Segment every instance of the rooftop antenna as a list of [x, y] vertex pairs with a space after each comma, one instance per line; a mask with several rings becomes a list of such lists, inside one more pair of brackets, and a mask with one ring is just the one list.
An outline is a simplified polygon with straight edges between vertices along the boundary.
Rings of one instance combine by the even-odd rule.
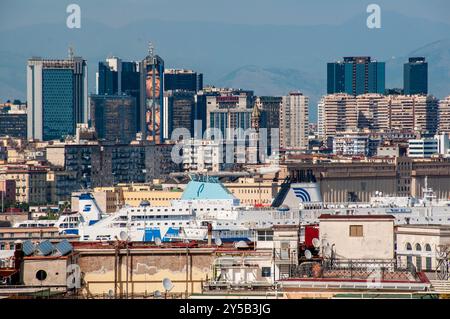
[[72, 45], [69, 45], [68, 52], [68, 58], [71, 60], [73, 60], [74, 56], [74, 49]]
[[152, 43], [153, 42], [149, 42], [148, 45], [148, 49], [149, 55], [152, 59], [154, 56], [154, 47]]

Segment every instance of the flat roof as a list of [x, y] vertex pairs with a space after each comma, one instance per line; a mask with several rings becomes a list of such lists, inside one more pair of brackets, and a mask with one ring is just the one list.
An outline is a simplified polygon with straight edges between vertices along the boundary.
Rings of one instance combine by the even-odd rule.
[[376, 220], [383, 219], [395, 219], [395, 217], [391, 215], [337, 215], [327, 214], [323, 214], [319, 216], [319, 219], [349, 219], [347, 220], [356, 219], [372, 219]]

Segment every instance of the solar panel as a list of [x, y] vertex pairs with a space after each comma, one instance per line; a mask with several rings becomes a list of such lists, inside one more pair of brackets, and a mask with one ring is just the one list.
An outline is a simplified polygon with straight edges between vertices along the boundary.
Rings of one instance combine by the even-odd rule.
[[37, 251], [39, 255], [47, 256], [51, 254], [53, 252], [54, 248], [54, 247], [49, 240], [46, 240], [42, 242], [36, 247], [36, 251]]
[[66, 255], [72, 251], [73, 249], [72, 245], [67, 241], [69, 240], [64, 239], [64, 240], [55, 245], [55, 247], [59, 255], [63, 256]]
[[29, 256], [33, 254], [35, 250], [35, 245], [29, 240], [27, 240], [23, 242], [23, 251], [25, 256]]

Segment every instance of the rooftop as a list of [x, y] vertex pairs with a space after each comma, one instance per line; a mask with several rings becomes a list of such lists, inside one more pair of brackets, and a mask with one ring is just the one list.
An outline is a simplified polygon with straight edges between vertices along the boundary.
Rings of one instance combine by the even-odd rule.
[[347, 219], [345, 220], [360, 219], [358, 220], [367, 219], [380, 220], [385, 219], [394, 220], [395, 218], [394, 216], [390, 215], [337, 215], [327, 214], [323, 214], [319, 216], [319, 219], [340, 219], [342, 220]]

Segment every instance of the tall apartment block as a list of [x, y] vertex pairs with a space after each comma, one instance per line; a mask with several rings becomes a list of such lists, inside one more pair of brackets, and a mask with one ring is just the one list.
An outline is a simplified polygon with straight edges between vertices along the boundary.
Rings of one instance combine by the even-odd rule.
[[327, 94], [342, 93], [346, 93], [350, 95], [358, 95], [368, 93], [377, 93], [384, 94], [385, 90], [385, 63], [374, 61], [369, 57], [344, 57], [344, 61], [339, 61], [327, 64]]
[[395, 95], [386, 97], [389, 110], [389, 128], [397, 130], [406, 130], [413, 131], [424, 134], [434, 135], [438, 128], [438, 114], [439, 100], [432, 96], [416, 95], [412, 95], [408, 96], [404, 95]]
[[309, 102], [309, 98], [298, 92], [291, 92], [290, 94], [282, 97], [282, 105], [280, 115], [280, 147], [286, 149], [308, 149], [308, 134], [309, 114], [308, 110]]
[[355, 97], [351, 95], [343, 93], [338, 93], [340, 94], [327, 95], [322, 98], [319, 103], [318, 118], [318, 126], [319, 136], [325, 141], [330, 137], [334, 137], [338, 132], [342, 132], [348, 130], [357, 130], [357, 110]]
[[[385, 96], [378, 94], [368, 94], [356, 96], [341, 93], [323, 96], [319, 104], [318, 117], [318, 127], [319, 135], [324, 141], [340, 132], [351, 131], [356, 131], [359, 129], [368, 129], [374, 132], [387, 131], [391, 130], [398, 131], [406, 131], [434, 135], [438, 128], [439, 102], [434, 96], [414, 95], [393, 95]], [[447, 115], [441, 111], [443, 118]]]
[[440, 134], [445, 133], [450, 133], [450, 96], [447, 96], [447, 97], [439, 101], [439, 119], [438, 123], [439, 123], [438, 129], [438, 133]]
[[427, 95], [428, 91], [428, 64], [424, 57], [411, 57], [408, 62], [404, 64], [404, 95], [413, 95], [420, 94]]
[[35, 57], [28, 60], [27, 69], [27, 99], [28, 103], [27, 114], [27, 130], [29, 139], [45, 140], [61, 139], [68, 135], [75, 135], [76, 123], [87, 123], [88, 119], [87, 65], [85, 60], [80, 57], [74, 57], [72, 52], [68, 59], [62, 60], [46, 59]]

